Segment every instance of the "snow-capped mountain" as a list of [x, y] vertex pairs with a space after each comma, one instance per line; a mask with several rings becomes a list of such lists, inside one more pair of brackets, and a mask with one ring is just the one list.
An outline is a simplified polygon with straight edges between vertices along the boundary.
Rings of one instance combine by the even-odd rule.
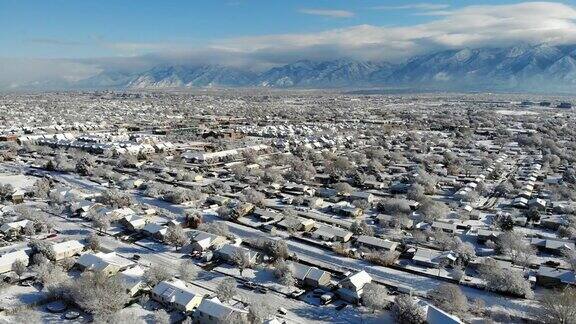
[[212, 65], [193, 66], [192, 67], [182, 66], [160, 66], [144, 72], [138, 75], [125, 85], [129, 88], [139, 89], [146, 88], [169, 88], [192, 87], [220, 86], [224, 87], [228, 86], [233, 87], [250, 85], [255, 76], [250, 72], [229, 67]]
[[255, 84], [259, 86], [274, 87], [331, 87], [358, 86], [370, 84], [371, 75], [377, 72], [390, 69], [391, 65], [387, 63], [383, 63], [365, 62], [341, 59], [332, 61], [316, 62], [305, 60], [279, 67], [273, 68], [261, 74]]
[[572, 91], [576, 89], [576, 45], [553, 46], [544, 44], [535, 46], [519, 46], [504, 48], [486, 48], [449, 50], [432, 53], [407, 59], [402, 63], [372, 62], [343, 59], [324, 61], [303, 60], [257, 73], [249, 70], [217, 65], [163, 65], [138, 73], [126, 73], [115, 71], [106, 71], [90, 78], [69, 84], [67, 88], [112, 88], [135, 89], [161, 88], [214, 87], [264, 87], [287, 88], [386, 87], [399, 87], [450, 90], [485, 90], [504, 91], [508, 90], [539, 91]]

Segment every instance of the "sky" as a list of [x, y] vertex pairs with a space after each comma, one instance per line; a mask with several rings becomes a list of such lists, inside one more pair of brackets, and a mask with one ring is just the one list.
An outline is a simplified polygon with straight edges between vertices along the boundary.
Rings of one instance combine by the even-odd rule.
[[354, 0], [155, 0], [0, 0], [0, 84], [15, 84], [54, 78], [73, 80], [84, 78], [104, 70], [134, 71], [160, 64], [215, 64], [241, 66], [257, 70], [302, 59], [320, 60], [342, 58], [369, 60], [400, 61], [412, 56], [443, 49], [549, 43], [553, 44], [576, 43], [576, 0], [559, 2], [493, 1], [460, 0], [456, 1]]

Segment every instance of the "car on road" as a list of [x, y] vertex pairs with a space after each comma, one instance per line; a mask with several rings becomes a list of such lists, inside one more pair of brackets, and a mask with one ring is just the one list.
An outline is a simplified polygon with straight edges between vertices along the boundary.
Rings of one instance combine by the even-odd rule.
[[256, 289], [257, 292], [260, 293], [266, 294], [268, 292], [268, 288], [263, 286], [258, 286]]
[[279, 314], [283, 315], [287, 315], [288, 311], [285, 308], [281, 307], [279, 308], [277, 309], [279, 310], [277, 310]]
[[137, 254], [135, 254], [130, 258], [133, 260], [137, 261], [141, 259], [141, 256]]
[[301, 289], [298, 289], [293, 291], [288, 295], [291, 299], [292, 298], [296, 299], [303, 295], [306, 291]]
[[251, 290], [253, 290], [257, 288], [257, 286], [254, 282], [250, 281], [244, 281], [242, 284], [242, 286]]

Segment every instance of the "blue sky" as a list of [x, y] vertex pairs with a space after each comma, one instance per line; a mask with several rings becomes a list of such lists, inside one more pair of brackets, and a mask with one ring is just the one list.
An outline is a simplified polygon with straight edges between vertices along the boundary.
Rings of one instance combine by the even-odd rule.
[[13, 57], [68, 58], [129, 55], [154, 51], [156, 45], [168, 43], [189, 47], [202, 46], [214, 40], [246, 36], [292, 33], [310, 33], [365, 24], [377, 26], [408, 26], [432, 21], [438, 17], [425, 15], [432, 11], [450, 10], [476, 4], [493, 4], [514, 3], [507, 1], [438, 1], [416, 2], [396, 0], [385, 1], [321, 0], [312, 1], [294, 0], [286, 1], [264, 0], [168, 0], [164, 1], [136, 0], [100, 0], [96, 1], [80, 0], [0, 0], [0, 50], [0, 56]]
[[107, 70], [139, 71], [159, 64], [216, 64], [247, 67], [256, 70], [304, 59], [321, 60], [343, 58], [386, 61], [402, 61], [412, 56], [445, 49], [509, 46], [520, 44], [576, 44], [576, 0], [539, 2], [493, 0], [483, 1], [461, 0], [456, 1], [350, 0], [156, 0], [0, 0], [0, 86], [49, 79], [77, 80]]

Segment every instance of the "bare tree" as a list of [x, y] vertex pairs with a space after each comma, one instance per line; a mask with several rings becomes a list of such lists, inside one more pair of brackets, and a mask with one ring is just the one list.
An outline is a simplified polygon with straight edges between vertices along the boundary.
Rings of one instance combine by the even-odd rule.
[[226, 237], [230, 237], [231, 235], [229, 231], [228, 226], [225, 222], [217, 221], [209, 223], [202, 223], [199, 227], [200, 230], [214, 234]]
[[350, 184], [343, 182], [342, 182], [334, 185], [334, 190], [335, 188], [338, 193], [338, 194], [345, 195], [351, 194], [354, 190], [354, 189]]
[[220, 282], [216, 288], [216, 293], [218, 298], [224, 302], [226, 302], [232, 299], [237, 293], [236, 280], [235, 280], [231, 278], [227, 278]]
[[172, 275], [167, 268], [159, 265], [153, 265], [145, 271], [143, 276], [144, 280], [149, 287], [155, 287], [159, 282], [171, 279]]
[[95, 227], [102, 233], [106, 232], [110, 226], [110, 217], [107, 215], [101, 214], [103, 215], [97, 215], [92, 221]]
[[497, 250], [501, 253], [511, 258], [512, 262], [519, 265], [525, 266], [529, 265], [531, 259], [535, 256], [536, 252], [529, 242], [526, 241], [521, 233], [513, 231], [508, 231], [510, 232], [505, 232], [499, 235], [497, 242]]
[[396, 298], [394, 303], [392, 307], [392, 312], [394, 316], [398, 323], [415, 324], [420, 324], [424, 323], [426, 319], [426, 315], [424, 311], [411, 296], [407, 295], [400, 295], [396, 297]]
[[538, 315], [540, 320], [545, 323], [550, 323], [571, 324], [576, 322], [576, 288], [568, 287], [559, 291], [549, 291], [545, 292], [539, 301], [542, 308]]
[[154, 312], [154, 323], [159, 324], [170, 324], [171, 322], [170, 315], [163, 309], [159, 309]]
[[27, 265], [25, 261], [18, 259], [20, 260], [16, 260], [12, 265], [12, 271], [13, 271], [18, 275], [19, 279], [21, 278], [22, 274], [24, 274], [25, 273], [27, 269]]
[[576, 271], [576, 251], [570, 250], [565, 250], [564, 252], [563, 250], [563, 255], [566, 262], [569, 264], [573, 271]]
[[372, 282], [366, 284], [363, 289], [362, 298], [362, 303], [367, 307], [374, 313], [379, 310], [383, 310], [387, 306], [388, 302], [387, 300], [388, 292], [384, 286]]
[[468, 301], [466, 297], [458, 286], [453, 284], [445, 283], [441, 284], [434, 289], [428, 293], [428, 296], [436, 306], [450, 313], [459, 314], [464, 314], [468, 309]]
[[186, 234], [180, 225], [172, 225], [174, 226], [169, 226], [167, 231], [166, 233], [165, 240], [171, 245], [175, 247], [176, 251], [180, 248], [188, 243], [188, 238]]
[[88, 238], [87, 240], [88, 246], [92, 251], [97, 251], [99, 250], [101, 245], [100, 238], [96, 235], [93, 232]]
[[252, 267], [252, 263], [247, 254], [242, 251], [236, 251], [232, 256], [232, 260], [234, 263], [238, 268], [241, 276], [242, 276], [244, 269]]
[[489, 290], [513, 294], [527, 298], [533, 298], [533, 293], [531, 289], [530, 284], [523, 276], [522, 272], [509, 269], [502, 269], [496, 261], [491, 259], [487, 259], [484, 264], [479, 267], [480, 277], [486, 281], [487, 289]]
[[293, 275], [293, 270], [291, 266], [287, 263], [284, 261], [280, 261], [275, 264], [274, 276], [279, 279], [279, 283], [285, 286], [290, 287], [294, 286], [296, 281]]
[[374, 234], [374, 230], [367, 224], [365, 220], [358, 220], [351, 224], [350, 230], [356, 235], [364, 235], [373, 236]]
[[179, 267], [179, 272], [180, 278], [181, 280], [189, 282], [193, 280], [197, 277], [199, 270], [197, 266], [192, 262], [188, 260], [189, 261], [182, 262]]
[[109, 277], [106, 273], [100, 272], [86, 272], [71, 286], [71, 294], [74, 302], [84, 310], [95, 315], [111, 315], [122, 309], [129, 300], [129, 297], [120, 279], [116, 276]]
[[262, 323], [271, 317], [275, 312], [272, 306], [264, 299], [263, 299], [253, 301], [250, 305], [249, 308], [248, 318], [251, 323], [258, 324]]

